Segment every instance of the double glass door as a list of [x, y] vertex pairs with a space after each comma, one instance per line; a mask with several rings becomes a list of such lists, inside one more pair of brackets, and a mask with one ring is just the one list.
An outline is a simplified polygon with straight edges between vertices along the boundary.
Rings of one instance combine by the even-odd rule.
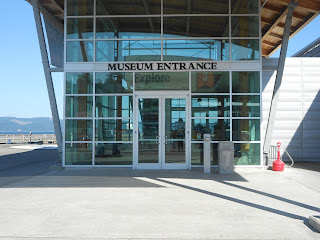
[[135, 168], [148, 169], [187, 169], [188, 167], [186, 153], [187, 126], [186, 119], [187, 100], [185, 95], [178, 95], [174, 96], [136, 96], [136, 120], [135, 139], [136, 145], [135, 164]]

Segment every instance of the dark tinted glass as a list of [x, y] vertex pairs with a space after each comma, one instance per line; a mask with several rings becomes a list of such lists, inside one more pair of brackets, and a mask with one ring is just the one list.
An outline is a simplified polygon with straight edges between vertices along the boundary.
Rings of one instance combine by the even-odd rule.
[[97, 72], [96, 74], [95, 85], [95, 89], [96, 93], [100, 94], [107, 93], [132, 93], [133, 89], [133, 73], [127, 72]]
[[93, 92], [93, 74], [91, 73], [79, 73], [77, 72], [73, 73], [70, 72], [66, 73], [66, 94], [92, 94]]
[[191, 80], [192, 92], [195, 93], [229, 93], [229, 72], [191, 72]]

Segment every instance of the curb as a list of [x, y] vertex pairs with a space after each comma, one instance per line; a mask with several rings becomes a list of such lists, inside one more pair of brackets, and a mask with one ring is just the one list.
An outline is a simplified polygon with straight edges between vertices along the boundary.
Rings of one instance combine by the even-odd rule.
[[320, 232], [320, 216], [318, 216], [312, 215], [314, 216], [310, 216], [309, 219], [309, 224], [313, 227], [319, 232]]

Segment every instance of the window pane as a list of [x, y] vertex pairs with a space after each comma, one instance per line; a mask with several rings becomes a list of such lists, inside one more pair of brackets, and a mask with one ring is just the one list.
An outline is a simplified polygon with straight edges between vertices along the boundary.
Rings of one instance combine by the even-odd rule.
[[82, 16], [93, 15], [93, 9], [94, 3], [93, 5], [94, 0], [68, 0], [67, 3], [67, 15], [70, 16]]
[[240, 39], [236, 40], [232, 40], [232, 60], [259, 60], [260, 56], [259, 49], [259, 40], [253, 39]]
[[260, 96], [244, 95], [246, 96], [232, 96], [232, 113], [233, 117], [260, 117]]
[[260, 165], [260, 144], [258, 143], [244, 143], [238, 144], [240, 143], [235, 143], [234, 145], [235, 149], [234, 158], [234, 164], [237, 165]]
[[101, 39], [106, 38], [161, 38], [161, 18], [147, 18], [137, 17], [135, 18], [97, 18], [96, 23], [96, 37]]
[[232, 72], [232, 92], [235, 93], [260, 93], [260, 73], [258, 72]]
[[233, 16], [231, 22], [232, 20], [232, 25], [231, 29], [232, 37], [259, 37], [259, 17], [257, 16]]
[[229, 117], [230, 115], [230, 101], [229, 96], [192, 96], [192, 117]]
[[164, 33], [164, 37], [170, 38], [177, 37], [225, 37], [229, 37], [229, 17], [224, 17], [217, 16], [213, 17], [209, 16], [200, 16], [196, 17], [164, 17], [164, 27], [163, 31]]
[[191, 3], [189, 7], [188, 4], [189, 1], [183, 0], [164, 0], [163, 2], [164, 14], [190, 14], [192, 8], [192, 13], [195, 14], [228, 14], [229, 12], [229, 1], [227, 0], [192, 0], [190, 1]]
[[[203, 143], [192, 143], [191, 146], [191, 164], [194, 165], [203, 165]], [[211, 143], [211, 165], [218, 165], [218, 144], [216, 143]]]
[[67, 96], [66, 99], [66, 117], [92, 117], [93, 99], [93, 97], [91, 96]]
[[261, 1], [255, 0], [232, 0], [231, 2], [232, 14], [258, 14], [259, 12], [259, 2]]
[[190, 61], [205, 60], [224, 61], [229, 60], [229, 45], [228, 40], [164, 40], [163, 45], [163, 59], [166, 61]]
[[132, 143], [100, 143], [95, 145], [95, 165], [132, 165], [133, 148]]
[[230, 140], [230, 120], [228, 119], [192, 119], [192, 141], [199, 140], [203, 141], [203, 134], [211, 134], [211, 140], [214, 141], [226, 141]]
[[260, 119], [234, 119], [232, 125], [233, 123], [232, 129], [233, 127], [233, 141], [260, 141]]
[[66, 73], [66, 94], [92, 94], [93, 92], [93, 74], [91, 73], [73, 73], [70, 72]]
[[93, 41], [68, 41], [67, 44], [67, 62], [92, 62], [93, 60]]
[[132, 93], [133, 89], [133, 73], [127, 72], [97, 72], [96, 75], [95, 84], [95, 88], [96, 94], [111, 93]]
[[135, 74], [135, 90], [188, 90], [189, 88], [189, 73], [187, 72], [140, 72]]
[[96, 41], [96, 61], [99, 62], [127, 61], [161, 61], [161, 41], [156, 40], [150, 41], [137, 40], [135, 41]]
[[93, 131], [92, 127], [93, 128], [92, 120], [71, 120], [67, 119], [65, 122], [66, 126], [65, 127], [65, 140], [68, 141], [91, 141], [92, 139]]
[[133, 124], [131, 119], [126, 120], [118, 119], [117, 120], [111, 119], [104, 119], [102, 120], [96, 120], [96, 141], [132, 141], [133, 135]]
[[195, 93], [229, 93], [229, 72], [191, 72], [191, 78], [192, 92]]
[[67, 19], [67, 39], [92, 39], [93, 37], [93, 18], [74, 18], [70, 19]]
[[144, 1], [138, 0], [107, 0], [109, 1], [103, 0], [97, 0], [96, 14], [99, 15], [136, 15], [157, 14], [161, 14], [161, 1], [159, 0], [146, 1], [146, 5], [145, 6]]
[[68, 165], [92, 165], [92, 144], [90, 143], [66, 143], [65, 146], [65, 164]]
[[99, 96], [97, 97], [96, 98], [96, 117], [132, 117], [133, 115], [132, 108], [133, 110], [133, 103], [132, 96]]

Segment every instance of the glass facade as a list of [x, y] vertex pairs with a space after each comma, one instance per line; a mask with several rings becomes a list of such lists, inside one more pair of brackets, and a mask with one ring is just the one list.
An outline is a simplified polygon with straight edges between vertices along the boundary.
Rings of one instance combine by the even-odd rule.
[[[203, 165], [203, 134], [211, 134], [211, 164], [218, 165], [217, 149], [219, 141], [232, 141], [235, 145], [235, 165], [260, 165], [261, 69], [259, 10], [259, 0], [148, 0], [144, 1], [132, 0], [67, 0], [66, 21], [66, 53], [65, 94], [64, 165], [117, 166], [136, 166], [140, 164], [172, 163], [170, 164], [187, 163], [194, 167]], [[191, 69], [171, 67], [166, 70], [166, 64], [191, 63], [207, 62], [218, 64], [212, 69]], [[162, 69], [140, 69], [141, 65], [131, 69], [124, 64], [164, 64]], [[178, 135], [180, 123], [183, 123], [183, 134]], [[123, 64], [110, 70], [109, 64]]]

